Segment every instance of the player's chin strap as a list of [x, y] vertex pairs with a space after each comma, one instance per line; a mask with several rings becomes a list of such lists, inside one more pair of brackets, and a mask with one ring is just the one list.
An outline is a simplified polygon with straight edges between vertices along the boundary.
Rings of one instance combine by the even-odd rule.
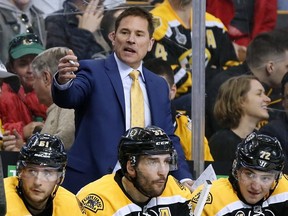
[[276, 188], [279, 182], [279, 179], [282, 178], [282, 172], [280, 172], [277, 177], [275, 181], [274, 187], [269, 190], [269, 195], [266, 197], [265, 197], [264, 201], [268, 199], [274, 191]]
[[56, 185], [54, 190], [51, 195], [53, 200], [56, 195], [56, 193], [59, 187], [63, 182], [65, 177], [66, 170], [64, 166], [62, 170], [62, 176], [61, 174], [59, 183], [56, 184], [58, 185]]
[[[60, 183], [59, 183], [55, 186], [54, 190], [51, 195], [51, 197], [53, 200], [56, 195], [56, 193], [60, 185]], [[61, 178], [62, 178], [62, 177], [61, 176]]]

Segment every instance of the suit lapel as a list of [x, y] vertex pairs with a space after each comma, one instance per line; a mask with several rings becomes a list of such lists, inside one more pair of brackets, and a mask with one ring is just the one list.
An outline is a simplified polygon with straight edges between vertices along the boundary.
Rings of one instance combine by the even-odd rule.
[[155, 120], [157, 115], [158, 115], [158, 105], [157, 101], [159, 101], [157, 91], [158, 93], [157, 87], [154, 83], [153, 79], [152, 79], [151, 75], [146, 68], [143, 68], [143, 74], [145, 78], [145, 84], [148, 98], [150, 107], [151, 117], [151, 119], [152, 125]]
[[123, 115], [125, 116], [125, 103], [123, 86], [119, 71], [115, 60], [113, 54], [109, 55], [105, 61], [105, 70], [108, 77], [110, 78], [112, 86], [113, 86], [115, 94], [116, 94], [119, 102], [120, 103]]

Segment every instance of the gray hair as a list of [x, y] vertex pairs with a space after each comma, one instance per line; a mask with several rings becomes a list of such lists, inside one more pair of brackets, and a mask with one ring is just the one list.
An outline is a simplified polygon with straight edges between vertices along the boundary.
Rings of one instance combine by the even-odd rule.
[[52, 76], [56, 73], [59, 61], [62, 57], [66, 56], [69, 49], [65, 47], [52, 47], [54, 48], [50, 48], [37, 55], [32, 62], [32, 68], [35, 73], [39, 74], [43, 73], [44, 70], [49, 71]]

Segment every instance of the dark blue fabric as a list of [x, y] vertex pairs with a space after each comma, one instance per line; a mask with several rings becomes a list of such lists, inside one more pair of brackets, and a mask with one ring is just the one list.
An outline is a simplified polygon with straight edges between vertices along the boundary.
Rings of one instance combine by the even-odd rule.
[[[68, 153], [68, 163], [66, 175], [63, 186], [69, 190], [75, 193], [82, 187], [88, 183], [97, 179], [108, 173], [111, 173], [117, 161], [117, 149], [120, 138], [125, 133], [125, 106], [123, 86], [116, 62], [112, 53], [106, 60], [86, 60], [80, 61], [80, 67], [76, 78], [69, 89], [60, 91], [52, 84], [52, 92], [54, 101], [58, 106], [66, 108], [74, 108], [75, 112], [76, 130], [75, 141]], [[160, 127], [169, 135], [174, 144], [179, 156], [179, 170], [174, 173], [175, 177], [180, 180], [184, 178], [192, 178], [188, 165], [185, 160], [183, 151], [179, 142], [179, 138], [174, 135], [174, 129], [171, 114], [168, 85], [164, 79], [144, 68], [143, 72], [145, 79], [145, 83], [150, 105], [152, 124]]]

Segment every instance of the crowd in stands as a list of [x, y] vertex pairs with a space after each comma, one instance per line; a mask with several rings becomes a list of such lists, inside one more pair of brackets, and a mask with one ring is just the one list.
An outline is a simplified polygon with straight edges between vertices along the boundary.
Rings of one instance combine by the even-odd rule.
[[[42, 215], [68, 215], [73, 211], [78, 215], [134, 215], [140, 213], [149, 215], [153, 211], [167, 215], [191, 215], [197, 204], [202, 188], [192, 189], [195, 177], [190, 163], [193, 159], [191, 103], [197, 103], [197, 98], [192, 98], [193, 73], [192, 68], [193, 60], [192, 51], [193, 47], [192, 34], [198, 30], [193, 28], [193, 0], [128, 1], [115, 3], [108, 0], [76, 0], [44, 1], [40, 4], [38, 0], [0, 0], [0, 125], [1, 151], [19, 152], [16, 177], [5, 179], [5, 189], [7, 193], [7, 215], [23, 214]], [[205, 205], [202, 215], [239, 215], [239, 211], [249, 214], [270, 211], [276, 215], [285, 215], [288, 201], [280, 201], [288, 198], [283, 192], [288, 186], [286, 176], [281, 178], [283, 172], [288, 174], [288, 126], [287, 122], [288, 98], [288, 29], [277, 28], [277, 11], [288, 10], [286, 0], [206, 0], [205, 25], [205, 102], [205, 126], [203, 148], [204, 160], [211, 162], [225, 162], [232, 170], [229, 177], [212, 183], [211, 202]], [[61, 199], [71, 199], [71, 212], [64, 212]], [[227, 191], [229, 199], [223, 200], [219, 189]], [[112, 193], [119, 195], [121, 202], [110, 197]], [[267, 203], [275, 199], [279, 209]], [[11, 205], [12, 200], [18, 203], [17, 208]], [[52, 164], [58, 160], [62, 160], [57, 164]]]

